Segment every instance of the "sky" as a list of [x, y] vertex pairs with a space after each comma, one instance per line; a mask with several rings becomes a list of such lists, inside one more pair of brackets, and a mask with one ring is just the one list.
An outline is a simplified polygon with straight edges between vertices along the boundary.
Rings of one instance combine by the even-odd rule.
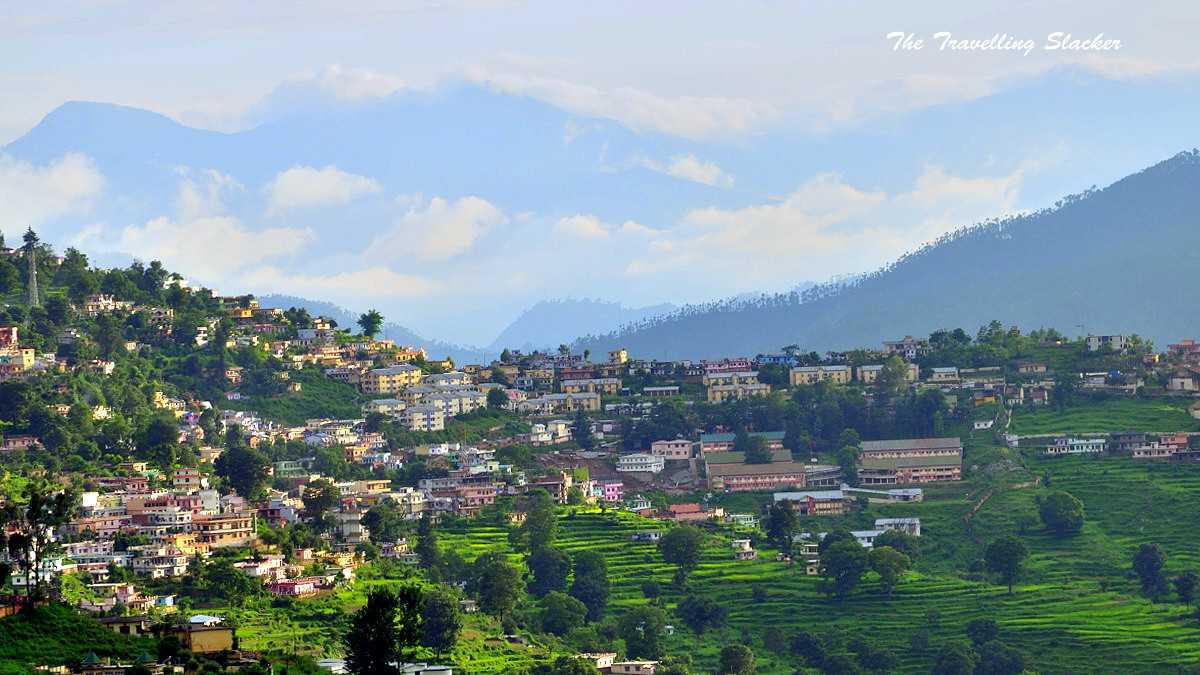
[[[222, 2], [89, 0], [5, 5], [0, 11], [1, 144], [17, 141], [0, 153], [0, 227], [9, 237], [31, 224], [99, 259], [158, 258], [218, 290], [293, 293], [361, 309], [371, 306], [430, 337], [484, 345], [524, 308], [544, 297], [596, 297], [632, 305], [697, 302], [868, 271], [958, 226], [1048, 205], [1061, 196], [1113, 180], [1196, 144], [1199, 4], [1187, 2], [706, 2], [524, 2], [497, 0]], [[107, 155], [65, 123], [23, 144], [20, 139], [64, 102], [108, 102], [153, 111], [189, 127], [232, 134], [212, 143], [239, 146], [222, 153], [191, 152], [175, 163], [129, 168], [121, 158], [149, 156], [136, 126], [124, 126]], [[306, 151], [320, 131], [323, 119], [342, 142]], [[407, 134], [408, 146], [388, 146], [392, 133]], [[270, 142], [270, 130], [294, 136]], [[388, 128], [400, 116], [409, 127]]]

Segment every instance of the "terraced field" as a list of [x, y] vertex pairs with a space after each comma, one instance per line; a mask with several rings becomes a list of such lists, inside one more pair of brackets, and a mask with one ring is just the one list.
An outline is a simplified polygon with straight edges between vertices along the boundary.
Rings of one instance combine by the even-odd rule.
[[1104, 401], [1088, 402], [1070, 406], [1061, 412], [1047, 406], [1033, 411], [1017, 410], [1014, 414], [1010, 432], [1020, 435], [1063, 433], [1110, 432], [1129, 430], [1152, 432], [1167, 432], [1200, 430], [1200, 424], [1189, 415], [1186, 402], [1157, 399], [1151, 400], [1133, 399], [1112, 399]]
[[[1155, 672], [1200, 661], [1200, 623], [1189, 608], [1173, 602], [1154, 604], [1138, 595], [1129, 557], [1139, 544], [1155, 540], [1168, 552], [1168, 573], [1200, 568], [1200, 548], [1195, 543], [1194, 504], [1200, 496], [1200, 466], [1139, 463], [1127, 458], [1044, 458], [1014, 453], [979, 443], [967, 455], [1013, 467], [1001, 474], [984, 467], [970, 481], [928, 486], [924, 503], [870, 505], [865, 511], [839, 519], [808, 520], [802, 524], [812, 531], [843, 527], [868, 527], [877, 516], [918, 516], [923, 520], [922, 555], [890, 601], [879, 596], [877, 580], [869, 573], [856, 593], [842, 602], [831, 601], [819, 591], [818, 580], [775, 560], [772, 550], [763, 548], [761, 560], [742, 563], [731, 558], [726, 531], [713, 531], [700, 568], [690, 577], [693, 590], [719, 600], [730, 609], [730, 626], [697, 637], [675, 619], [676, 630], [665, 642], [670, 653], [693, 655], [696, 673], [711, 670], [723, 645], [749, 639], [764, 673], [793, 673], [795, 658], [769, 654], [761, 640], [768, 626], [867, 639], [896, 653], [900, 672], [928, 672], [939, 643], [964, 640], [964, 625], [973, 618], [992, 617], [1000, 624], [1003, 639], [1021, 650], [1039, 672]], [[672, 568], [662, 562], [653, 544], [630, 541], [635, 531], [664, 528], [665, 524], [623, 512], [577, 511], [562, 514], [558, 545], [569, 553], [594, 549], [607, 558], [614, 590], [609, 617], [645, 602], [639, 587], [648, 578], [662, 583], [668, 611], [681, 599], [671, 588]], [[314, 652], [338, 654], [338, 634], [371, 585], [397, 583], [394, 579], [367, 578], [335, 596], [297, 603], [292, 611], [267, 607], [236, 613], [247, 648], [281, 647], [295, 642]], [[487, 617], [470, 616], [462, 644], [453, 652], [457, 665], [471, 673], [510, 673], [562, 648], [553, 641], [522, 647], [496, 641], [501, 628]], [[1032, 552], [1027, 572], [1013, 594], [970, 573], [988, 542], [1006, 533], [1019, 533]], [[1036, 520], [1036, 498], [1058, 489], [1070, 491], [1084, 502], [1088, 520], [1082, 533], [1065, 541], [1050, 537]], [[470, 558], [489, 551], [511, 552], [505, 527], [473, 523], [440, 534], [442, 545]], [[910, 650], [910, 635], [927, 630], [934, 646], [924, 653]], [[753, 600], [756, 585], [767, 592], [763, 602]], [[1050, 486], [1036, 484], [1048, 475]]]
[[[896, 652], [904, 672], [926, 672], [931, 665], [930, 654], [912, 654], [908, 640], [915, 631], [929, 630], [935, 647], [939, 642], [963, 639], [963, 625], [972, 618], [991, 617], [1000, 623], [1004, 639], [1025, 652], [1042, 672], [1159, 672], [1167, 664], [1189, 664], [1200, 660], [1200, 626], [1187, 609], [1177, 604], [1155, 605], [1133, 594], [1133, 583], [1124, 578], [1129, 558], [1119, 537], [1110, 541], [1104, 521], [1089, 524], [1086, 533], [1064, 544], [1036, 531], [1025, 535], [1034, 553], [1027, 582], [1010, 597], [1002, 587], [961, 578], [952, 573], [966, 568], [992, 538], [1015, 528], [1015, 514], [1031, 507], [1038, 489], [1009, 490], [989, 500], [968, 523], [963, 517], [973, 503], [966, 493], [959, 499], [939, 499], [919, 504], [875, 506], [844, 523], [853, 525], [884, 515], [920, 515], [926, 530], [926, 549], [917, 571], [908, 577], [890, 601], [878, 597], [876, 580], [870, 574], [857, 594], [840, 603], [828, 600], [818, 589], [817, 580], [775, 560], [768, 549], [758, 562], [733, 561], [725, 537], [714, 534], [700, 568], [691, 577], [694, 590], [722, 601], [731, 611], [729, 628], [698, 637], [680, 625], [667, 642], [670, 652], [691, 654], [701, 672], [714, 666], [721, 646], [747, 637], [753, 640], [761, 672], [793, 672], [794, 658], [771, 656], [761, 644], [762, 633], [770, 626], [863, 636]], [[642, 602], [640, 583], [653, 577], [669, 590], [672, 568], [662, 563], [652, 545], [629, 541], [631, 533], [662, 525], [624, 513], [603, 515], [594, 512], [563, 519], [559, 545], [567, 551], [596, 550], [607, 556], [613, 581], [613, 613]], [[501, 531], [453, 536], [454, 546], [478, 552], [492, 546], [505, 551], [508, 542]], [[1187, 488], [1200, 495], [1200, 472], [1191, 472]], [[767, 590], [765, 602], [754, 602], [752, 595], [755, 585]], [[1100, 578], [1115, 577], [1108, 590], [1101, 590]], [[926, 618], [931, 610], [940, 617], [934, 625]], [[668, 607], [680, 599], [669, 594]]]

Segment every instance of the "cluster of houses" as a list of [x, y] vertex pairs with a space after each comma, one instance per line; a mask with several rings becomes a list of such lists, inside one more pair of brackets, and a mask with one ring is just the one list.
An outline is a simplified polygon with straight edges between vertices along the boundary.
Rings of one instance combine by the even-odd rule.
[[1195, 447], [1192, 438], [1196, 435], [1188, 432], [1156, 433], [1125, 431], [1108, 434], [1095, 434], [1072, 436], [1035, 437], [1023, 439], [1012, 439], [1015, 445], [1024, 444], [1042, 448], [1046, 455], [1092, 455], [1104, 453], [1127, 455], [1135, 459], [1159, 459], [1181, 461], [1200, 461], [1200, 448]]

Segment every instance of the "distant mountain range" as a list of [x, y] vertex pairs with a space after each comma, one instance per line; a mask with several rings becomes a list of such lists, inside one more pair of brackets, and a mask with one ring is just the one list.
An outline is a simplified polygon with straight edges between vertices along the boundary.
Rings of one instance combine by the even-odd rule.
[[[385, 322], [381, 335], [398, 343], [422, 347], [433, 357], [451, 356], [457, 362], [491, 362], [504, 348], [519, 349], [523, 351], [552, 350], [589, 332], [604, 332], [671, 312], [677, 308], [668, 304], [639, 308], [627, 308], [617, 303], [586, 299], [565, 299], [539, 302], [512, 321], [488, 347], [465, 346], [427, 338], [408, 328], [394, 322]], [[299, 307], [307, 309], [311, 314], [333, 318], [340, 327], [355, 330], [358, 313], [333, 303], [288, 295], [268, 294], [258, 298], [263, 307]]]
[[882, 340], [927, 333], [942, 327], [962, 327], [970, 331], [993, 319], [1023, 328], [1054, 327], [1068, 334], [1138, 333], [1160, 345], [1200, 333], [1200, 306], [1193, 293], [1200, 268], [1200, 151], [1184, 152], [1104, 188], [1069, 197], [1037, 212], [960, 229], [872, 274], [800, 292], [693, 306], [603, 335], [580, 339], [574, 347], [598, 352], [621, 345], [641, 357], [708, 357], [775, 352], [788, 343], [819, 351], [879, 345]]
[[505, 348], [519, 349], [526, 352], [538, 349], [555, 349], [558, 345], [569, 343], [583, 335], [614, 330], [624, 325], [642, 321], [674, 311], [677, 306], [665, 304], [636, 308], [625, 307], [619, 303], [593, 299], [564, 299], [539, 302], [521, 314], [499, 334], [487, 349], [496, 354]]
[[[458, 363], [467, 363], [490, 362], [496, 355], [487, 350], [425, 338], [411, 330], [394, 322], [385, 322], [382, 328], [382, 337], [394, 340], [398, 344], [409, 345], [426, 349], [431, 357], [438, 358], [448, 356]], [[257, 297], [262, 307], [275, 307], [283, 309], [294, 307], [306, 309], [313, 316], [323, 316], [335, 320], [340, 328], [357, 331], [356, 324], [359, 314], [333, 303], [286, 295], [270, 294]]]

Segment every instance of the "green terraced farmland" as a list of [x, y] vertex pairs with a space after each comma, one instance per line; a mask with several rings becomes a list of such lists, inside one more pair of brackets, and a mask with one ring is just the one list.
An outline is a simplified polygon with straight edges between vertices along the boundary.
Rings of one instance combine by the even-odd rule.
[[1014, 412], [1010, 432], [1020, 435], [1028, 435], [1062, 433], [1110, 432], [1129, 430], [1152, 432], [1167, 432], [1200, 430], [1200, 424], [1188, 414], [1186, 403], [1172, 400], [1112, 399], [1103, 401], [1082, 403], [1070, 406], [1061, 412], [1048, 407], [1031, 411], [1020, 409]]
[[[1167, 550], [1169, 575], [1200, 568], [1200, 548], [1195, 543], [1194, 505], [1200, 497], [1200, 466], [1134, 461], [1125, 457], [1046, 458], [991, 448], [978, 449], [1017, 466], [1008, 472], [960, 482], [926, 486], [926, 502], [869, 505], [866, 511], [836, 519], [805, 519], [803, 529], [826, 530], [836, 527], [868, 527], [876, 516], [917, 516], [923, 520], [922, 555], [890, 601], [880, 596], [875, 576], [869, 573], [854, 594], [839, 603], [824, 596], [817, 579], [774, 559], [774, 551], [760, 544], [760, 560], [734, 561], [724, 529], [712, 530], [702, 563], [689, 580], [692, 591], [715, 598], [731, 610], [728, 627], [695, 636], [672, 611], [683, 595], [671, 588], [673, 568], [663, 563], [653, 544], [630, 541], [636, 531], [668, 528], [668, 524], [622, 512], [566, 509], [561, 517], [557, 545], [569, 553], [593, 549], [607, 558], [613, 587], [608, 619], [642, 603], [641, 582], [654, 578], [664, 587], [663, 603], [676, 630], [664, 643], [670, 653], [692, 655], [696, 672], [711, 672], [723, 644], [749, 639], [762, 673], [792, 673], [797, 666], [795, 657], [770, 655], [761, 641], [767, 627], [864, 638], [897, 654], [899, 672], [929, 672], [938, 644], [965, 639], [964, 625], [973, 618], [993, 618], [1000, 624], [1003, 640], [1025, 653], [1031, 669], [1046, 673], [1093, 672], [1154, 673], [1200, 662], [1200, 623], [1192, 610], [1172, 601], [1155, 604], [1139, 596], [1129, 558], [1140, 542], [1155, 541]], [[235, 612], [246, 647], [288, 651], [296, 646], [312, 655], [340, 654], [339, 635], [371, 585], [401, 583], [366, 573], [352, 588], [327, 597], [297, 602], [292, 610], [261, 606]], [[513, 673], [565, 648], [553, 641], [522, 647], [499, 641], [500, 625], [488, 617], [474, 614], [452, 656], [456, 665], [470, 673]], [[1031, 551], [1027, 572], [1013, 594], [970, 573], [988, 541], [1009, 533], [1020, 535]], [[1036, 499], [1054, 490], [1069, 490], [1084, 502], [1087, 519], [1083, 532], [1067, 539], [1053, 539], [1036, 520]], [[506, 527], [475, 521], [440, 530], [441, 545], [471, 559], [487, 551], [505, 551], [518, 563], [522, 557], [510, 549]], [[912, 633], [928, 630], [933, 647], [926, 653], [913, 653], [908, 644]], [[761, 603], [752, 597], [756, 586], [767, 592]], [[1049, 475], [1050, 487], [1036, 484]]]
[[[963, 517], [980, 494], [963, 482], [957, 496], [904, 505], [873, 506], [853, 518], [860, 522], [887, 515], [917, 515], [923, 519], [925, 552], [916, 571], [908, 576], [889, 602], [878, 595], [876, 579], [870, 573], [854, 595], [839, 603], [819, 592], [818, 580], [775, 560], [771, 549], [761, 549], [759, 561], [733, 561], [725, 536], [714, 533], [701, 566], [691, 577], [692, 590], [719, 600], [731, 610], [729, 627], [696, 637], [672, 614], [676, 632], [666, 640], [669, 652], [692, 654], [699, 672], [714, 668], [721, 646], [751, 637], [761, 673], [793, 673], [795, 658], [773, 656], [760, 644], [763, 631], [774, 625], [790, 630], [838, 631], [849, 637], [863, 636], [896, 652], [902, 672], [927, 672], [932, 664], [930, 656], [911, 654], [907, 640], [916, 630], [929, 629], [933, 643], [964, 639], [963, 626], [972, 618], [991, 617], [1000, 623], [1003, 639], [1027, 654], [1032, 666], [1043, 672], [1159, 672], [1169, 664], [1191, 664], [1200, 660], [1200, 625], [1189, 610], [1177, 604], [1155, 605], [1137, 596], [1123, 575], [1128, 566], [1126, 546], [1119, 532], [1109, 533], [1107, 520], [1090, 523], [1079, 539], [1063, 543], [1034, 530], [1025, 537], [1033, 553], [1028, 578], [1012, 597], [1000, 586], [961, 578], [958, 573], [978, 558], [986, 542], [1016, 527], [1014, 514], [1031, 507], [1042, 487], [997, 492], [968, 523]], [[639, 585], [650, 577], [663, 584], [668, 609], [681, 598], [669, 588], [673, 569], [663, 563], [652, 544], [630, 542], [631, 533], [664, 525], [624, 513], [588, 512], [562, 518], [558, 545], [569, 552], [593, 549], [606, 555], [614, 588], [610, 615], [644, 602]], [[443, 535], [443, 541], [463, 551], [509, 550], [499, 527], [461, 533]], [[1116, 582], [1106, 592], [1097, 581], [1099, 575], [1114, 575]], [[767, 590], [767, 599], [759, 604], [751, 598], [755, 585]], [[935, 626], [926, 619], [931, 609], [941, 617]], [[1200, 470], [1193, 472], [1194, 487], [1200, 487]]]

